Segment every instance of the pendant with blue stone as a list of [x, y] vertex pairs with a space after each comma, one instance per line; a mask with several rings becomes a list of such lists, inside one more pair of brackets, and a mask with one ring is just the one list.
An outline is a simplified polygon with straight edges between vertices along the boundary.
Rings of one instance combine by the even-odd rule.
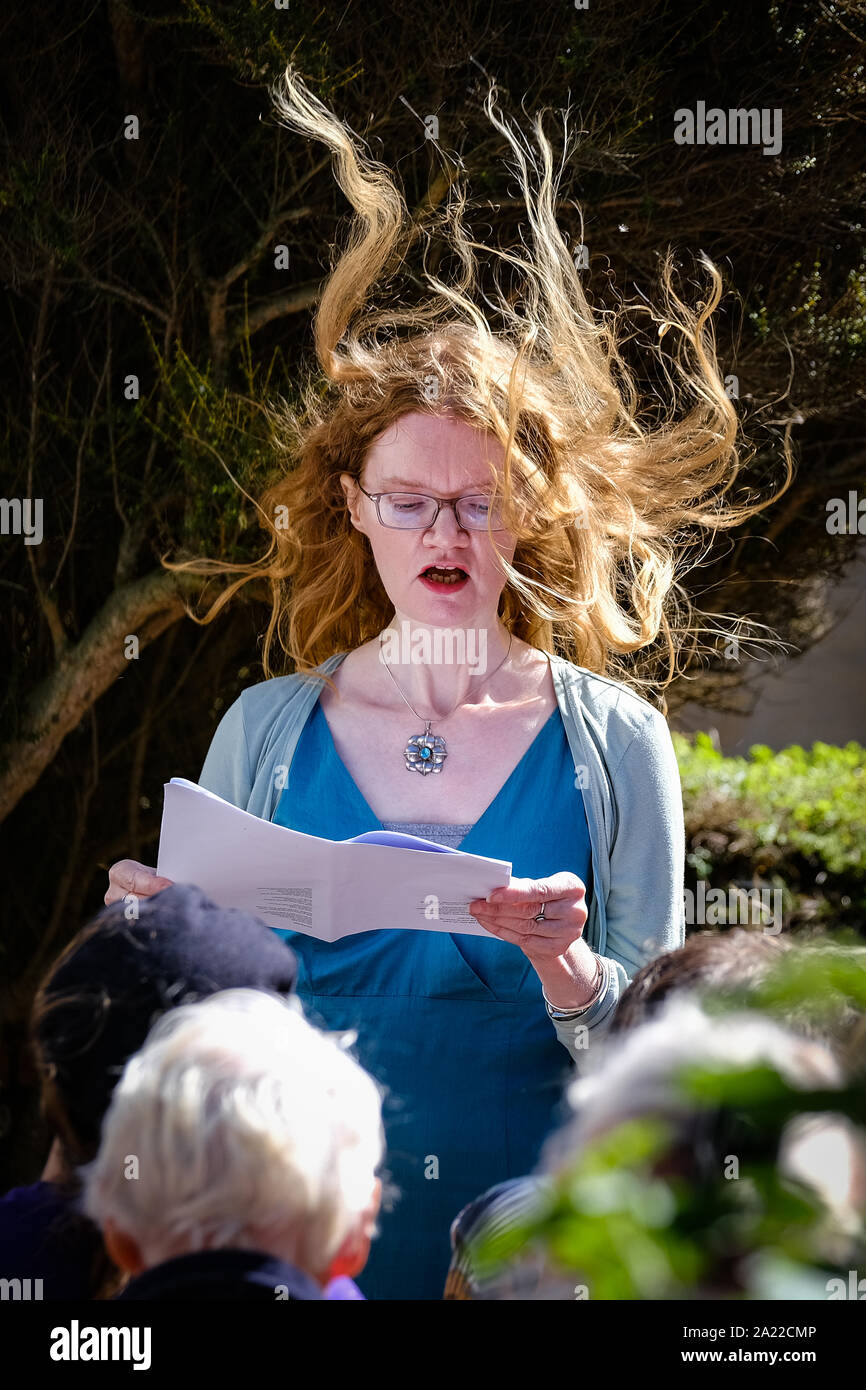
[[414, 770], [424, 775], [441, 772], [446, 755], [446, 747], [444, 739], [431, 733], [431, 722], [427, 721], [424, 734], [411, 735], [404, 751], [405, 762], [407, 770]]

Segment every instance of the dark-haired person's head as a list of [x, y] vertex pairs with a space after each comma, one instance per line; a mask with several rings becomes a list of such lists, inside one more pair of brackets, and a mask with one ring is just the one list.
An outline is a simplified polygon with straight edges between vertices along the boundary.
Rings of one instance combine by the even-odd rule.
[[[804, 951], [833, 952], [838, 948], [829, 934], [812, 932], [808, 937], [786, 936], [739, 928], [701, 932], [690, 935], [682, 947], [659, 956], [637, 972], [620, 1000], [609, 1033], [615, 1036], [654, 1018], [672, 995], [685, 991], [704, 997], [748, 993], [759, 988], [784, 960]], [[854, 1005], [841, 999], [821, 1015], [803, 1004], [792, 1004], [778, 1011], [779, 1021], [799, 1034], [828, 1044], [847, 1070], [864, 1068], [863, 1015]]]
[[[637, 972], [619, 1002], [614, 1019], [594, 1052], [596, 1062], [627, 1056], [636, 1067], [630, 1103], [651, 1110], [644, 1054], [654, 1040], [673, 1038], [672, 1051], [680, 1049], [677, 1026], [655, 1027], [660, 1018], [689, 1018], [696, 1031], [695, 1053], [705, 1047], [699, 1000], [755, 991], [782, 962], [813, 947], [823, 953], [838, 950], [833, 938], [819, 933], [802, 938], [738, 929], [692, 933], [682, 947], [659, 955]], [[568, 1297], [568, 1292], [537, 1294], [544, 1260], [531, 1258], [489, 1281], [482, 1276], [474, 1252], [484, 1239], [510, 1239], [516, 1225], [531, 1214], [543, 1196], [545, 1178], [537, 1173], [491, 1187], [460, 1211], [451, 1227], [452, 1260], [446, 1284], [445, 1299]], [[831, 1057], [843, 1074], [866, 1076], [866, 1021], [862, 1012], [842, 997], [828, 1010], [819, 1014], [801, 1004], [753, 1016], [786, 1037], [793, 1057]], [[668, 1172], [695, 1177], [704, 1154], [712, 1166], [721, 1154], [735, 1152], [739, 1120], [723, 1112], [714, 1116], [698, 1115], [692, 1128], [685, 1124], [667, 1158]], [[562, 1129], [572, 1144], [583, 1107], [591, 1096], [593, 1116], [599, 1114], [612, 1093], [613, 1059], [596, 1093], [595, 1082], [575, 1083], [568, 1092], [575, 1119]], [[852, 1187], [866, 1182], [866, 1163], [861, 1153], [856, 1161]], [[707, 1017], [708, 1037], [725, 1040], [724, 1024]], [[832, 1136], [843, 1165], [848, 1136], [840, 1131]], [[830, 1204], [844, 1208], [845, 1201], [835, 1189]], [[810, 1163], [810, 1181], [816, 1185], [815, 1164]], [[729, 1041], [733, 1060], [736, 1039], [732, 1032]], [[866, 970], [866, 946], [860, 954]], [[819, 1133], [815, 1146], [825, 1142]]]
[[610, 1030], [611, 1034], [631, 1029], [655, 1016], [672, 993], [683, 990], [699, 993], [723, 991], [757, 986], [791, 946], [790, 938], [735, 927], [731, 930], [699, 932], [690, 935], [683, 946], [656, 957], [635, 974], [620, 1000]]
[[152, 897], [136, 901], [133, 919], [128, 918], [129, 904], [114, 902], [79, 932], [49, 969], [36, 995], [31, 1018], [32, 1041], [42, 1081], [43, 1106], [71, 1166], [91, 1160], [98, 1151], [102, 1121], [115, 1086], [129, 1057], [139, 1050], [156, 1018], [170, 1009], [230, 988], [257, 988], [285, 996], [294, 989], [297, 962], [288, 947], [259, 919], [238, 910], [220, 908], [193, 885], [175, 884]]
[[[654, 1120], [669, 1130], [660, 1150], [648, 1163], [646, 1181], [670, 1180], [692, 1199], [692, 1236], [711, 1253], [705, 1270], [692, 1284], [688, 1297], [759, 1297], [754, 1289], [771, 1275], [760, 1276], [750, 1292], [749, 1264], [767, 1255], [765, 1229], [758, 1220], [720, 1216], [729, 1175], [726, 1165], [734, 1155], [747, 1168], [775, 1171], [775, 1182], [804, 1186], [822, 1213], [822, 1224], [808, 1235], [818, 1267], [809, 1270], [807, 1297], [826, 1297], [824, 1258], [832, 1265], [843, 1249], [846, 1262], [858, 1248], [866, 1196], [866, 1152], [861, 1131], [844, 1115], [827, 1108], [813, 1114], [808, 1101], [814, 1092], [845, 1093], [845, 1069], [825, 1039], [808, 1036], [760, 1010], [742, 1009], [719, 1015], [708, 1014], [696, 994], [677, 988], [650, 1018], [619, 1036], [568, 1089], [573, 1118], [550, 1136], [542, 1152], [540, 1170], [548, 1177], [568, 1173], [601, 1140], [629, 1121]], [[803, 1103], [792, 1114], [737, 1102], [722, 1105], [688, 1087], [685, 1080], [691, 1066], [719, 1073], [765, 1069], [776, 1073], [790, 1095], [803, 1092]], [[575, 1182], [575, 1213], [592, 1184]], [[650, 1280], [640, 1277], [647, 1291], [635, 1296], [654, 1299]], [[621, 1261], [622, 1249], [611, 1246], [612, 1263]]]

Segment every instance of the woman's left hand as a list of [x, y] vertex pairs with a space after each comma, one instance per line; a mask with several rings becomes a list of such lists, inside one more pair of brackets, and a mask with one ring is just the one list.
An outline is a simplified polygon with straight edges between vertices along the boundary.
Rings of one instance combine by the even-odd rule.
[[[494, 889], [489, 900], [477, 899], [469, 903], [469, 911], [485, 929], [504, 940], [517, 945], [533, 963], [556, 960], [564, 955], [575, 942], [581, 938], [588, 914], [585, 902], [585, 885], [573, 872], [563, 871], [543, 879], [511, 878], [508, 887]], [[534, 921], [543, 904], [545, 909], [544, 920]]]

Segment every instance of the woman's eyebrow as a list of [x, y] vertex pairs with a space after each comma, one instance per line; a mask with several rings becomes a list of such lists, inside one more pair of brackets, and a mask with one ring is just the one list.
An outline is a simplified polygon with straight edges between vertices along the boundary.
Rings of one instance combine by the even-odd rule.
[[[383, 488], [394, 486], [404, 487], [408, 491], [418, 492], [430, 496], [436, 495], [428, 491], [427, 487], [423, 484], [397, 477], [386, 477], [381, 482], [379, 486]], [[442, 495], [449, 497], [458, 497], [464, 493], [473, 494], [484, 493], [489, 487], [489, 480], [483, 484], [477, 484], [469, 485], [452, 494]]]

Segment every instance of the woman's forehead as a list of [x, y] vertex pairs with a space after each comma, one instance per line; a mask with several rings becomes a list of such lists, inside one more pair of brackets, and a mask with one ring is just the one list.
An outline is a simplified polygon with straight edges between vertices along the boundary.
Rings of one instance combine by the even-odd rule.
[[367, 451], [365, 476], [375, 476], [378, 483], [388, 487], [429, 486], [435, 482], [443, 491], [477, 485], [486, 486], [490, 480], [489, 461], [501, 468], [503, 450], [496, 437], [453, 417], [442, 417], [413, 412], [397, 419], [380, 434]]

